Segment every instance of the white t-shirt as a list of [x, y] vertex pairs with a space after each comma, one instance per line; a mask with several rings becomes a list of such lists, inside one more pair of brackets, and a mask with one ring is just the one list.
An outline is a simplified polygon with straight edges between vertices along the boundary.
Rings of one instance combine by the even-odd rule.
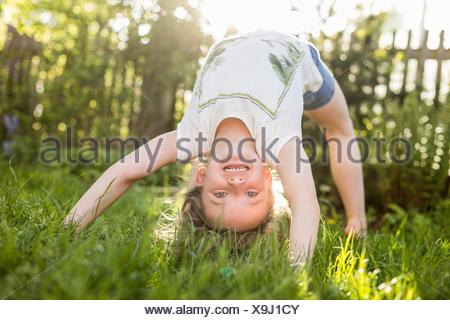
[[[322, 83], [322, 77], [312, 59], [307, 43], [301, 41], [296, 37], [272, 31], [260, 30], [226, 38], [214, 44], [210, 49], [194, 86], [193, 95], [186, 112], [177, 127], [178, 150], [177, 157], [180, 162], [199, 156], [198, 139], [199, 135], [208, 140], [202, 144], [202, 153], [210, 151], [217, 127], [224, 118], [238, 118], [245, 124], [255, 141], [257, 154], [272, 166], [276, 163], [280, 149], [289, 140], [294, 137], [301, 137], [301, 119], [303, 111], [303, 94], [308, 91], [313, 92], [318, 90]], [[275, 157], [268, 153], [262, 150], [269, 150]]]

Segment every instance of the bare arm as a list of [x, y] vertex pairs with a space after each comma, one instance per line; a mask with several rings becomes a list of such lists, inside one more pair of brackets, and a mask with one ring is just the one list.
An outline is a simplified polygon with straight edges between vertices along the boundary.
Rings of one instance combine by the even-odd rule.
[[[292, 213], [292, 220], [290, 230], [290, 243], [291, 259], [294, 264], [305, 262], [312, 257], [314, 251], [320, 219], [320, 209], [317, 197], [310, 164], [307, 160], [307, 156], [300, 144], [297, 145], [296, 139], [292, 139], [282, 147], [279, 156], [280, 163], [277, 166], [277, 170], [280, 176], [284, 190], [288, 199]], [[299, 155], [303, 159], [298, 168], [299, 159]]]
[[85, 193], [71, 210], [64, 220], [65, 225], [74, 222], [77, 224], [77, 232], [83, 229], [100, 215], [110, 206], [136, 181], [150, 174], [167, 165], [176, 161], [176, 131], [171, 131], [155, 138], [140, 147], [109, 167]]
[[339, 85], [335, 80], [336, 91], [330, 101], [325, 105], [319, 108], [307, 111], [304, 113], [321, 126], [324, 131], [328, 143], [331, 168], [333, 179], [335, 182], [344, 205], [347, 218], [347, 224], [345, 231], [348, 235], [351, 231], [364, 235], [367, 227], [365, 212], [365, 200], [361, 154], [359, 148], [358, 143], [354, 143], [356, 140], [352, 121], [349, 114], [348, 106], [343, 93]]

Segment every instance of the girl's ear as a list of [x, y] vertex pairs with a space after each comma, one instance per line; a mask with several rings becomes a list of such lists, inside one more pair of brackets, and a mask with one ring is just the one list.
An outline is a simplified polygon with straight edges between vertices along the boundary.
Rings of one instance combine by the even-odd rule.
[[196, 187], [199, 187], [203, 185], [204, 180], [206, 173], [206, 167], [202, 166], [198, 168], [195, 175], [195, 180], [194, 182]]

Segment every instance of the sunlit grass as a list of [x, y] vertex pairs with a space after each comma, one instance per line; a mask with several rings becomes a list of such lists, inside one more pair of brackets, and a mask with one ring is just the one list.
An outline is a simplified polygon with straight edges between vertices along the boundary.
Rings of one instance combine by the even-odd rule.
[[8, 299], [83, 299], [87, 298], [100, 299], [267, 299], [447, 299], [450, 294], [449, 269], [450, 271], [448, 216], [450, 201], [443, 202], [429, 212], [407, 211], [392, 205], [380, 230], [371, 230], [366, 241], [344, 236], [338, 221], [324, 217], [314, 260], [308, 269], [292, 270], [287, 257], [288, 242], [280, 243], [273, 236], [260, 237], [249, 250], [239, 251], [232, 239], [220, 240], [212, 234], [184, 243], [176, 249], [173, 244], [158, 237], [153, 228], [161, 221], [161, 214], [174, 215], [178, 208], [177, 202], [167, 201], [166, 194], [157, 192], [145, 183], [139, 183], [87, 230], [79, 235], [61, 227], [61, 222], [67, 212], [92, 181], [78, 177], [66, 167], [57, 168], [9, 166], [4, 160], [0, 165], [1, 172], [0, 191], [0, 297]]

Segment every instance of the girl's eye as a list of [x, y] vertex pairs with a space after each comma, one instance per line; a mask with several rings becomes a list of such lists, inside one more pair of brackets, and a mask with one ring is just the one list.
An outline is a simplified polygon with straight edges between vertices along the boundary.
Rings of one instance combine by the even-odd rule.
[[257, 196], [258, 193], [253, 191], [249, 191], [245, 193], [247, 196], [252, 198]]
[[217, 192], [213, 194], [218, 198], [223, 198], [227, 196], [227, 192], [223, 192], [224, 191], [220, 192]]

